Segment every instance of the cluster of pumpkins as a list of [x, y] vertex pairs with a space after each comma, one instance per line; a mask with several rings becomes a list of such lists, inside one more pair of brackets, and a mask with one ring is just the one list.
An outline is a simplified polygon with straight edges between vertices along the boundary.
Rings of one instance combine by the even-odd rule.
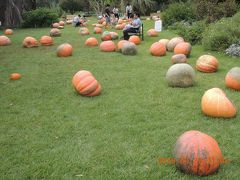
[[[215, 139], [208, 135], [199, 131], [192, 130], [186, 132], [179, 137], [175, 145], [174, 151], [174, 155], [177, 167], [184, 172], [197, 175], [204, 176], [214, 173], [224, 161], [224, 159], [218, 144]], [[189, 87], [194, 85], [195, 71], [187, 62], [187, 57], [189, 57], [191, 52], [191, 44], [184, 41], [184, 39], [180, 37], [175, 37], [170, 40], [166, 39], [162, 39], [152, 44], [148, 52], [154, 56], [165, 56], [167, 51], [174, 52], [174, 54], [171, 59], [173, 65], [168, 70], [166, 74], [166, 79], [170, 87]], [[230, 118], [236, 116], [237, 110], [231, 101], [227, 97], [223, 90], [217, 88], [213, 88], [206, 91], [202, 97], [201, 104], [203, 113], [209, 116], [213, 117]], [[141, 44], [141, 39], [137, 36], [131, 36], [129, 40], [121, 40], [116, 44], [111, 40], [119, 38], [116, 32], [102, 32], [102, 28], [98, 25], [94, 25], [94, 33], [98, 34], [102, 33], [101, 37], [102, 42], [99, 46], [100, 50], [104, 52], [108, 52], [119, 51], [127, 55], [133, 55], [137, 54], [137, 45]], [[96, 96], [100, 94], [102, 87], [91, 72], [85, 70], [81, 70], [72, 77], [72, 85], [78, 93], [84, 96]], [[201, 55], [196, 62], [196, 69], [201, 72], [208, 73], [216, 72], [218, 69], [219, 62], [214, 56], [208, 55]], [[227, 74], [225, 78], [226, 86], [235, 90], [240, 91], [240, 67], [233, 67]], [[59, 24], [54, 23], [53, 28], [50, 32], [50, 36], [42, 36], [39, 42], [43, 45], [48, 46], [53, 44], [53, 40], [51, 36], [58, 36], [60, 35], [58, 27], [65, 24]], [[73, 47], [67, 43], [63, 43], [57, 49], [57, 56], [62, 57], [72, 56]], [[36, 39], [32, 37], [26, 37], [23, 42], [23, 47], [35, 47], [39, 45]], [[98, 46], [98, 40], [94, 37], [90, 37], [85, 41], [85, 45], [90, 46]], [[9, 38], [5, 36], [0, 36], [0, 45], [8, 45], [12, 43]], [[85, 26], [78, 31], [82, 35], [88, 35], [89, 31]], [[157, 36], [157, 32], [153, 29], [151, 29], [146, 33], [150, 36]], [[15, 73], [9, 78], [14, 79], [20, 79], [20, 74]], [[13, 33], [12, 30], [6, 30], [4, 33], [8, 35]], [[125, 22], [119, 22], [120, 25]]]

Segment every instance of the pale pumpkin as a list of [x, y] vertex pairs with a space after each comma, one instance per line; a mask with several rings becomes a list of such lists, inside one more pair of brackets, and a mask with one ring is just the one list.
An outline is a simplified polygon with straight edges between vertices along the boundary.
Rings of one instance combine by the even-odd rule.
[[130, 42], [126, 43], [124, 43], [122, 49], [122, 54], [127, 55], [136, 55], [137, 53], [137, 47], [134, 43]]
[[225, 83], [227, 87], [232, 89], [240, 91], [240, 67], [235, 67], [231, 69], [227, 74], [225, 78]]
[[169, 41], [169, 39], [161, 39], [157, 42], [159, 42], [165, 45], [166, 49], [167, 47], [167, 45]]
[[114, 32], [110, 32], [111, 38], [113, 40], [119, 39], [118, 38], [118, 33]]
[[168, 52], [169, 51], [173, 51], [175, 47], [178, 43], [184, 42], [184, 39], [181, 37], [175, 37], [173, 38], [168, 42], [167, 47]]
[[79, 30], [79, 34], [82, 35], [89, 35], [89, 31], [88, 28], [84, 27], [81, 27]]
[[147, 31], [147, 35], [151, 37], [155, 37], [158, 36], [158, 32], [154, 29], [150, 29]]
[[106, 31], [104, 31], [101, 37], [102, 42], [103, 41], [107, 41], [112, 39], [110, 32]]
[[60, 30], [56, 28], [52, 28], [50, 31], [50, 36], [53, 37], [57, 37], [61, 36], [61, 31]]
[[59, 21], [59, 25], [62, 26], [66, 25], [65, 24], [65, 22], [63, 21]]
[[54, 28], [59, 28], [60, 24], [58, 23], [53, 23], [52, 26]]

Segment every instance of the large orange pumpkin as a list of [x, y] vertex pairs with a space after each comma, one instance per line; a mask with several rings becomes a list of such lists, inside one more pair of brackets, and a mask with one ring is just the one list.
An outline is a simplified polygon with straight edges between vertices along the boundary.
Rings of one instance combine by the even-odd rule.
[[11, 29], [6, 29], [4, 33], [6, 35], [12, 35], [13, 34], [13, 30]]
[[86, 96], [96, 96], [100, 94], [101, 92], [101, 86], [92, 74], [91, 72], [85, 70], [81, 70], [74, 75], [72, 79], [72, 83], [76, 91], [80, 94]]
[[50, 31], [50, 36], [52, 37], [56, 37], [61, 36], [61, 31], [60, 30], [56, 28], [52, 28]]
[[53, 44], [53, 38], [49, 36], [42, 36], [40, 40], [41, 45], [46, 46], [54, 45]]
[[117, 50], [121, 52], [123, 47], [124, 43], [128, 43], [130, 41], [124, 40], [120, 40], [117, 45]]
[[196, 63], [196, 68], [197, 70], [202, 72], [209, 73], [216, 72], [218, 68], [219, 62], [218, 64], [218, 60], [213, 56], [209, 55], [201, 55], [203, 56], [199, 57]]
[[53, 23], [52, 26], [54, 28], [59, 28], [60, 24], [58, 23]]
[[168, 42], [167, 47], [168, 52], [169, 51], [173, 51], [176, 45], [181, 42], [184, 42], [184, 39], [181, 37], [175, 37], [173, 38]]
[[85, 41], [85, 45], [90, 46], [97, 46], [98, 45], [98, 41], [95, 37], [91, 37], [89, 38]]
[[72, 45], [71, 45], [67, 43], [63, 43], [65, 44], [60, 44], [62, 45], [58, 46], [57, 51], [57, 56], [60, 57], [64, 57], [71, 56], [73, 51]]
[[227, 74], [225, 78], [225, 82], [226, 86], [232, 89], [237, 90], [239, 91], [240, 89], [240, 67], [235, 67], [231, 69]]
[[174, 148], [174, 155], [177, 168], [178, 168], [185, 173], [189, 174], [193, 174], [201, 176], [206, 176], [212, 174], [217, 171], [220, 166], [223, 162], [223, 157], [220, 149], [216, 140], [210, 136], [206, 134], [199, 131], [193, 130], [189, 130], [191, 131], [188, 131], [183, 134], [178, 138]]
[[11, 40], [6, 36], [2, 35], [1, 37], [0, 35], [0, 46], [6, 46], [11, 44]]
[[23, 41], [22, 45], [23, 43], [23, 47], [30, 48], [34, 47], [38, 47], [38, 42], [35, 38], [31, 37], [26, 37]]
[[81, 27], [79, 30], [79, 34], [82, 35], [89, 35], [89, 31], [88, 28], [84, 27]]
[[187, 56], [187, 57], [190, 56], [191, 50], [192, 48], [190, 43], [186, 42], [181, 42], [177, 44], [174, 49], [174, 54], [183, 54]]
[[155, 37], [158, 36], [158, 32], [154, 29], [150, 29], [147, 31], [147, 35], [151, 37]]
[[104, 52], [112, 52], [116, 50], [116, 47], [113, 41], [109, 40], [110, 41], [103, 41], [100, 45], [100, 50]]
[[13, 80], [17, 80], [21, 78], [21, 74], [17, 73], [13, 73], [10, 75], [10, 79]]
[[141, 42], [141, 40], [139, 36], [133, 35], [134, 36], [130, 36], [129, 41], [135, 43], [133, 44], [139, 45]]
[[102, 32], [102, 28], [98, 27], [95, 27], [94, 29], [94, 33], [97, 34], [101, 34]]
[[166, 54], [166, 49], [165, 45], [159, 42], [156, 42], [152, 44], [150, 48], [150, 53], [154, 56], [165, 56]]
[[203, 113], [209, 116], [213, 117], [230, 118], [236, 116], [237, 111], [235, 107], [232, 103], [227, 97], [226, 95], [221, 89], [217, 88], [212, 88], [204, 93], [204, 94], [201, 101], [201, 105]]

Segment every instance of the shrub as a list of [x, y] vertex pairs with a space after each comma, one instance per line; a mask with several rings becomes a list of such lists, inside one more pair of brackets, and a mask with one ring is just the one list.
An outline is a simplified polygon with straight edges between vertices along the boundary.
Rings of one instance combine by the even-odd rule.
[[239, 41], [240, 37], [240, 28], [239, 30], [240, 22], [239, 18], [240, 16], [240, 12], [233, 17], [231, 18], [224, 18], [214, 24], [212, 24], [207, 28], [206, 29], [203, 34], [203, 38], [202, 42], [205, 49], [211, 50], [222, 51], [229, 47], [230, 45], [235, 43]]
[[168, 8], [163, 12], [162, 17], [164, 24], [165, 27], [167, 27], [177, 22], [183, 21], [184, 20], [191, 23], [192, 22], [196, 20], [196, 11], [194, 5], [189, 2], [185, 3], [176, 3], [170, 4]]
[[23, 27], [49, 27], [53, 22], [57, 22], [58, 20], [58, 16], [57, 12], [54, 11], [50, 9], [44, 8], [38, 8], [38, 9], [26, 12], [23, 15], [23, 20], [24, 20], [22, 24]]

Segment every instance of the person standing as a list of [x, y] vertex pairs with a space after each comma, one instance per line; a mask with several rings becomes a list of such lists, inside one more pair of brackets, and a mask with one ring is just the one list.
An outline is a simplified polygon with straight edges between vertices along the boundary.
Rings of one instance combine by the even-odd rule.
[[111, 13], [110, 6], [111, 5], [107, 4], [105, 10], [105, 15], [107, 26], [111, 23]]
[[132, 6], [128, 3], [126, 7], [126, 12], [128, 19], [131, 17], [132, 13]]
[[119, 19], [119, 11], [117, 7], [114, 7], [113, 9], [113, 13], [115, 17], [115, 18]]

